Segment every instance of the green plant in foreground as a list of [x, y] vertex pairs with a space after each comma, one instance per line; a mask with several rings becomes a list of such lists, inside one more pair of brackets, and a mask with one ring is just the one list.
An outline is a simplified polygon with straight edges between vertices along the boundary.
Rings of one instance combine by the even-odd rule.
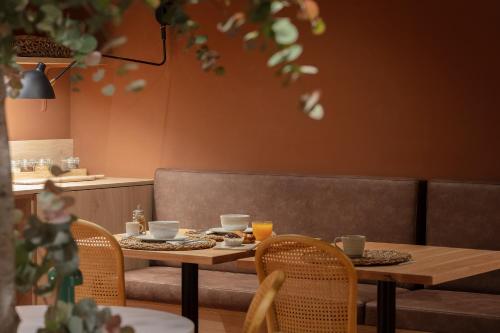
[[[44, 296], [50, 294], [55, 295], [56, 302], [49, 306], [45, 314], [45, 327], [38, 330], [39, 333], [132, 333], [135, 331], [130, 327], [121, 327], [121, 316], [111, 314], [111, 310], [107, 308], [99, 309], [93, 299], [84, 299], [75, 304], [66, 303], [57, 299], [65, 277], [71, 276], [78, 272], [79, 263], [77, 246], [71, 234], [71, 225], [77, 218], [66, 211], [73, 203], [73, 198], [64, 195], [51, 181], [47, 181], [44, 191], [38, 195], [38, 203], [42, 213], [42, 219], [36, 216], [31, 216], [28, 220], [28, 224], [21, 235], [16, 236], [16, 286], [20, 292], [29, 292], [33, 286], [35, 294]], [[44, 253], [40, 261], [36, 260], [37, 253]], [[54, 274], [47, 278], [49, 271]], [[40, 285], [42, 280], [49, 281]]]
[[133, 328], [129, 326], [121, 327], [121, 319], [119, 315], [112, 315], [110, 308], [99, 309], [94, 301], [90, 299], [83, 299], [74, 305], [59, 301], [56, 305], [49, 306], [45, 316], [45, 328], [39, 329], [37, 333], [134, 333]]

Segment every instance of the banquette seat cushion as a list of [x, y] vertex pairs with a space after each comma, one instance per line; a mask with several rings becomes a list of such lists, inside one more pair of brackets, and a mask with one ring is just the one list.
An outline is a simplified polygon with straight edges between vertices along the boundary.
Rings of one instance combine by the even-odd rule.
[[[182, 228], [206, 229], [219, 226], [219, 215], [223, 213], [248, 213], [255, 219], [272, 220], [277, 234], [295, 233], [318, 237], [330, 241], [341, 234], [363, 234], [372, 241], [415, 243], [416, 234], [415, 219], [418, 181], [410, 179], [383, 179], [365, 178], [275, 175], [211, 172], [198, 172], [158, 169], [155, 176], [154, 193], [156, 220], [180, 220]], [[245, 311], [258, 285], [256, 275], [240, 269], [233, 263], [211, 266], [200, 266], [199, 291], [200, 305]], [[165, 267], [151, 267], [126, 273], [127, 298], [174, 303], [180, 302], [180, 272], [178, 263], [155, 262]], [[376, 298], [376, 286], [361, 284], [359, 289], [358, 311], [362, 322], [365, 302]]]
[[[500, 271], [496, 271], [435, 286], [430, 289], [411, 292], [397, 297], [397, 326], [401, 328], [437, 332], [492, 332], [500, 332]], [[427, 245], [493, 250], [500, 250], [500, 185], [463, 183], [440, 181], [430, 181], [428, 185], [427, 216]], [[371, 302], [367, 304], [366, 322], [373, 325], [376, 321], [376, 302]]]
[[[466, 292], [449, 291], [443, 290], [422, 289], [397, 295], [396, 327], [411, 330], [440, 333], [495, 333], [500, 332], [500, 299], [497, 295]], [[376, 325], [376, 301], [366, 303], [366, 313], [365, 322], [370, 325]]]
[[[259, 285], [256, 274], [238, 273], [224, 271], [199, 270], [199, 306], [246, 312]], [[181, 272], [179, 268], [162, 266], [153, 266], [147, 268], [125, 272], [127, 299], [144, 300], [172, 304], [181, 304]], [[370, 301], [376, 299], [377, 291], [376, 285], [366, 284], [358, 284], [358, 320], [361, 324], [364, 317], [364, 304]], [[397, 294], [408, 291], [402, 288], [397, 288]]]

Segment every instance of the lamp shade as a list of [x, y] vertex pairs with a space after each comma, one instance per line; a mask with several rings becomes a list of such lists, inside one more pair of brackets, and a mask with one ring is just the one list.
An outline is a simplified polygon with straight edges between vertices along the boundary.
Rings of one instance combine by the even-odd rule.
[[42, 63], [38, 63], [38, 64], [34, 70], [27, 71], [23, 73], [22, 81], [22, 88], [18, 97], [16, 98], [29, 99], [55, 99], [55, 94], [53, 88], [49, 80], [45, 74], [46, 65]]

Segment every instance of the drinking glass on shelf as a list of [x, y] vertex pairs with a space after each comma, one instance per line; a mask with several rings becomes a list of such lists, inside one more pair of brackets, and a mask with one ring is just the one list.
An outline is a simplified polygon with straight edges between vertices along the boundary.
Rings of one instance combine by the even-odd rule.
[[253, 221], [252, 224], [253, 233], [257, 241], [262, 241], [270, 237], [271, 237], [273, 230], [273, 223], [270, 221]]

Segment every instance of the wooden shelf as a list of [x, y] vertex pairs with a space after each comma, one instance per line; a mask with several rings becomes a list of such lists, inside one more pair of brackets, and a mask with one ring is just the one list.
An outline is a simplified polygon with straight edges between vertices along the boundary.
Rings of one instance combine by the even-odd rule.
[[49, 67], [65, 67], [69, 65], [73, 60], [72, 58], [59, 58], [39, 57], [16, 57], [16, 62], [21, 65], [35, 65], [41, 62], [48, 66]]

